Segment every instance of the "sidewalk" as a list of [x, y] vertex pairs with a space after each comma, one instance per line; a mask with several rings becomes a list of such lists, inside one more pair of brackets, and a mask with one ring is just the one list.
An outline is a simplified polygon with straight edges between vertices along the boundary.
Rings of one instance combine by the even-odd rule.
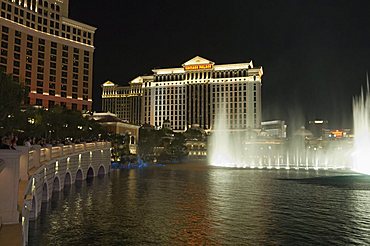
[[21, 246], [22, 240], [22, 229], [21, 224], [16, 224], [14, 225], [2, 225], [0, 231], [0, 245], [9, 246]]

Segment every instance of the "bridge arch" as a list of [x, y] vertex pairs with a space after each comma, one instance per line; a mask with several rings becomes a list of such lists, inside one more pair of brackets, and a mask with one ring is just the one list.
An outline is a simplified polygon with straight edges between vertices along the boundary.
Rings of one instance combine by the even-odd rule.
[[[13, 155], [6, 156], [5, 165], [12, 164], [17, 159], [19, 164], [19, 170], [13, 168], [11, 171], [25, 181], [28, 177], [28, 182], [25, 187], [27, 189], [16, 189], [12, 182], [7, 182], [5, 187], [13, 193], [18, 193], [13, 199], [21, 198], [18, 204], [22, 204], [22, 207], [17, 207], [17, 202], [10, 201], [6, 205], [10, 212], [17, 209], [22, 213], [22, 222], [23, 242], [27, 242], [28, 233], [28, 223], [29, 219], [35, 219], [43, 213], [40, 212], [50, 208], [48, 203], [54, 196], [53, 192], [57, 191], [68, 190], [72, 190], [72, 186], [67, 186], [79, 180], [85, 180], [87, 176], [92, 177], [99, 174], [107, 174], [111, 169], [109, 164], [111, 160], [109, 156], [111, 144], [108, 142], [95, 142], [91, 143], [76, 144], [43, 148], [37, 147], [27, 153], [27, 146], [20, 153], [14, 153], [17, 158], [13, 158]], [[10, 214], [7, 209], [6, 213], [15, 221], [19, 221], [19, 216], [15, 214]], [[60, 197], [66, 194], [68, 195], [68, 191], [65, 193], [60, 192], [54, 194]], [[77, 184], [74, 190], [79, 191]], [[92, 158], [96, 156], [100, 158]], [[76, 183], [82, 184], [80, 181]]]
[[58, 176], [55, 176], [54, 180], [53, 181], [52, 191], [53, 193], [55, 192], [59, 192], [61, 189], [60, 180]]
[[33, 195], [32, 199], [32, 203], [31, 207], [32, 205], [30, 212], [30, 218], [31, 220], [35, 220], [37, 217], [38, 212], [36, 211], [38, 211], [37, 208], [37, 199], [35, 195]]
[[86, 179], [89, 179], [94, 177], [95, 175], [93, 174], [95, 174], [94, 170], [92, 166], [90, 166], [87, 171], [86, 175]]
[[83, 179], [83, 173], [81, 169], [78, 169], [76, 173], [75, 181], [82, 181]]
[[42, 188], [42, 197], [41, 201], [44, 202], [48, 202], [49, 200], [49, 198], [48, 185], [45, 181]]
[[70, 172], [66, 172], [64, 180], [64, 187], [68, 186], [72, 184], [72, 180]]
[[98, 170], [98, 176], [102, 177], [103, 176], [107, 173], [106, 172], [104, 165], [101, 165]]

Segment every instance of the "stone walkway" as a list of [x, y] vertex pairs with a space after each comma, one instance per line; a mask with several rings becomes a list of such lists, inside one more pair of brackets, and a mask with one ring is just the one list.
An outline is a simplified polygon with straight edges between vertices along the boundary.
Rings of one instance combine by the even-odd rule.
[[16, 224], [14, 225], [2, 225], [0, 231], [0, 245], [3, 246], [21, 246], [22, 242], [22, 229], [21, 224]]

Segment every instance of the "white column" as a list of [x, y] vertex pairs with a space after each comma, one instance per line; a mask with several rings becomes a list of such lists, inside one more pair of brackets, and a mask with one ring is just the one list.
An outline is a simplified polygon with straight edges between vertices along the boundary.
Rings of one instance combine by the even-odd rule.
[[40, 154], [41, 146], [39, 145], [34, 145], [32, 146], [33, 150], [33, 156], [32, 160], [33, 162], [33, 166], [37, 169], [39, 166], [40, 168]]
[[23, 146], [17, 146], [17, 150], [21, 151], [20, 162], [19, 161], [20, 167], [20, 179], [24, 181], [28, 180], [29, 159], [29, 147]]
[[3, 224], [15, 224], [19, 223], [19, 213], [17, 208], [19, 181], [20, 174], [19, 176], [20, 158], [23, 152], [16, 150], [0, 150], [0, 158], [3, 162], [3, 167], [4, 167], [0, 173], [0, 214], [1, 220]]

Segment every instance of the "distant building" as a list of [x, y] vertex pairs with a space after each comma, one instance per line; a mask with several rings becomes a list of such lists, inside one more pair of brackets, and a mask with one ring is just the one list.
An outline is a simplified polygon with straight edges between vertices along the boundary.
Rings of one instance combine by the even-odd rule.
[[70, 109], [81, 110], [91, 110], [92, 100], [92, 88], [94, 41], [94, 35], [96, 28], [68, 18], [68, 0], [16, 0], [9, 1], [1, 0], [0, 21], [1, 46], [0, 59], [0, 68], [8, 74], [12, 74], [14, 80], [18, 81], [23, 85], [28, 95], [24, 104], [37, 105], [49, 108], [57, 104]]
[[115, 115], [116, 114], [108, 113], [94, 113], [93, 115], [89, 116], [90, 119], [94, 119], [95, 121], [99, 123], [108, 130], [108, 132], [121, 135], [127, 135], [129, 139], [129, 145], [130, 153], [133, 154], [137, 154], [138, 145], [139, 137], [139, 132], [140, 126], [132, 124], [127, 123], [122, 120]]
[[143, 77], [138, 77], [130, 82], [128, 86], [120, 86], [110, 81], [105, 82], [102, 86], [102, 112], [110, 112], [116, 114], [120, 118], [125, 121], [135, 124], [142, 124], [141, 118], [142, 88], [143, 81], [150, 80], [153, 78], [151, 77], [141, 76]]
[[328, 121], [326, 120], [312, 120], [308, 122], [308, 127], [307, 127], [309, 131], [313, 134], [313, 137], [318, 138], [322, 138], [325, 132], [328, 128]]
[[200, 128], [198, 124], [194, 124], [184, 133], [185, 139], [185, 146], [187, 147], [188, 153], [188, 160], [205, 160], [207, 157], [207, 135], [204, 129]]
[[203, 160], [207, 159], [207, 142], [206, 140], [200, 141], [202, 140], [187, 140], [185, 144], [188, 150], [188, 159], [191, 160]]
[[268, 137], [277, 138], [286, 138], [287, 136], [286, 129], [287, 131], [287, 126], [285, 123], [285, 121], [279, 120], [274, 120], [272, 121], [265, 121], [261, 123], [262, 129], [262, 130]]
[[[140, 112], [140, 124], [146, 123], [158, 127], [162, 126], [165, 120], [169, 120], [172, 124], [171, 128], [175, 131], [183, 132], [193, 124], [197, 124], [205, 130], [213, 130], [217, 113], [226, 119], [226, 123], [231, 130], [261, 129], [261, 81], [263, 74], [262, 67], [254, 67], [252, 61], [244, 63], [224, 64], [219, 65], [202, 57], [197, 56], [176, 68], [153, 69], [153, 75], [140, 77], [130, 82], [130, 86], [117, 86], [110, 84], [103, 84], [103, 111], [115, 112], [123, 119], [136, 123], [137, 119], [130, 116]], [[139, 103], [132, 107], [131, 96], [139, 101], [141, 96], [141, 108], [137, 107]]]
[[299, 127], [301, 128], [295, 130], [293, 134], [293, 138], [297, 138], [298, 137], [304, 139], [312, 139], [313, 137], [313, 136], [312, 132], [308, 130], [303, 126]]
[[164, 129], [172, 130], [172, 126], [170, 121], [168, 120], [164, 120], [162, 126], [163, 130]]
[[351, 133], [351, 129], [325, 129], [323, 134], [323, 138], [329, 140], [337, 140], [347, 138], [351, 138], [353, 137]]

